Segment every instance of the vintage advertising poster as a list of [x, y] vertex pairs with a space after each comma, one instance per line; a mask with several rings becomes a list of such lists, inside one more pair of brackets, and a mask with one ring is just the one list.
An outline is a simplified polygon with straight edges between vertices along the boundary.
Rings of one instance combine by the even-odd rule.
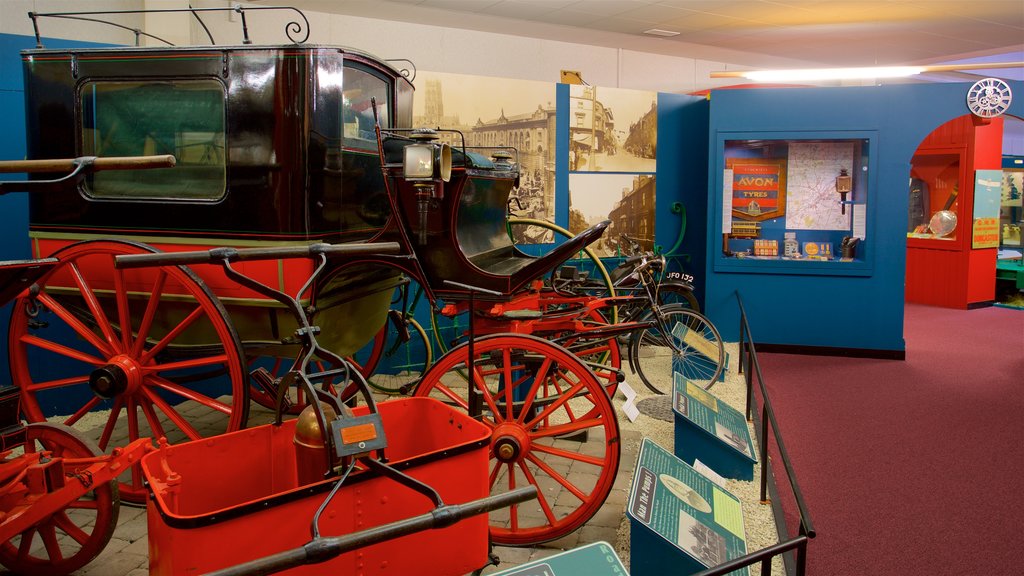
[[786, 159], [728, 158], [726, 162], [726, 168], [732, 171], [732, 195], [731, 212], [733, 217], [745, 220], [760, 221], [784, 216], [786, 212]]
[[998, 247], [1000, 239], [999, 217], [1003, 179], [1002, 170], [977, 170], [975, 175], [973, 225], [972, 230], [972, 248], [977, 249]]

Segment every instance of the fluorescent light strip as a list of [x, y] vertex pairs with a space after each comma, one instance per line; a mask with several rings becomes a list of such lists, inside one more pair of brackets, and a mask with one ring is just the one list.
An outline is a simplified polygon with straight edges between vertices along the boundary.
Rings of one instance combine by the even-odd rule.
[[710, 78], [744, 78], [759, 82], [781, 82], [827, 80], [889, 78], [906, 77], [928, 72], [1006, 68], [1021, 67], [1024, 63], [1019, 62], [1000, 63], [904, 66], [841, 68], [767, 70], [750, 70], [711, 72]]
[[642, 33], [649, 35], [665, 37], [671, 37], [680, 35], [680, 32], [658, 29], [652, 29], [646, 30]]

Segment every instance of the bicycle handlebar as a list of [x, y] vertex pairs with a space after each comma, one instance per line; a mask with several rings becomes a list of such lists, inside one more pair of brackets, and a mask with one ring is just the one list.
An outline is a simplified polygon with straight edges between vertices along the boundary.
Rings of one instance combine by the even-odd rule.
[[121, 255], [115, 256], [115, 268], [135, 268], [153, 266], [183, 265], [202, 263], [218, 263], [225, 260], [230, 261], [263, 260], [285, 258], [314, 257], [321, 254], [328, 256], [378, 254], [396, 254], [402, 250], [397, 242], [376, 243], [332, 244], [320, 243], [303, 246], [292, 246], [261, 248], [236, 248], [224, 247], [198, 251]]
[[462, 504], [447, 505], [436, 508], [428, 513], [343, 536], [314, 539], [301, 547], [284, 551], [228, 568], [208, 573], [207, 576], [261, 576], [308, 564], [321, 563], [352, 550], [408, 535], [422, 530], [448, 527], [468, 517], [527, 501], [537, 496], [536, 486], [529, 486]]
[[35, 173], [69, 172], [83, 164], [89, 165], [92, 171], [164, 168], [174, 167], [176, 163], [175, 157], [171, 155], [156, 155], [152, 156], [126, 157], [102, 157], [86, 156], [70, 159], [51, 159], [0, 161], [0, 173], [16, 173], [20, 172]]

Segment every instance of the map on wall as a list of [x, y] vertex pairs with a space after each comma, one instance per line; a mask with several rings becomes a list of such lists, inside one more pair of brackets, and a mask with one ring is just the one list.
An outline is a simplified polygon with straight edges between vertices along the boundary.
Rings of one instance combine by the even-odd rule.
[[[853, 174], [853, 153], [854, 147], [852, 142], [816, 142], [812, 143], [791, 143], [789, 147], [787, 203], [788, 209], [786, 228], [792, 230], [849, 230], [851, 210], [841, 211], [840, 196], [836, 191], [836, 178], [842, 169], [846, 169], [848, 173]], [[848, 195], [847, 200], [853, 199]]]

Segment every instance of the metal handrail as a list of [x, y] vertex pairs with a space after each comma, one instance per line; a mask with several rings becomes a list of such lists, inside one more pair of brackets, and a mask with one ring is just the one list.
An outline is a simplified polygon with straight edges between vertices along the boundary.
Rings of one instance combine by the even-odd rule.
[[752, 419], [753, 379], [756, 376], [762, 399], [760, 446], [761, 467], [761, 503], [768, 503], [767, 485], [768, 471], [768, 432], [772, 433], [798, 509], [800, 522], [799, 532], [797, 536], [765, 548], [728, 561], [709, 569], [697, 573], [691, 576], [723, 576], [738, 569], [761, 563], [761, 575], [767, 576], [771, 575], [771, 562], [774, 557], [793, 550], [797, 551], [795, 571], [796, 576], [804, 576], [806, 572], [807, 543], [817, 535], [783, 441], [764, 381], [742, 299], [738, 290], [736, 296], [740, 314], [739, 368], [744, 375], [747, 389], [747, 402], [745, 412], [747, 420]]

